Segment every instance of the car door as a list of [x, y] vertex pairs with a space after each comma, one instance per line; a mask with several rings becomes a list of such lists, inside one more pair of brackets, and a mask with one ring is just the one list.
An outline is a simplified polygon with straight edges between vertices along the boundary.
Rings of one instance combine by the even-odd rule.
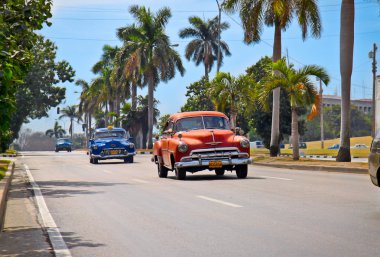
[[166, 125], [164, 131], [161, 141], [162, 141], [162, 155], [164, 163], [164, 165], [169, 167], [171, 166], [170, 159], [169, 145], [169, 141], [171, 138], [171, 132], [173, 129], [173, 122], [170, 120], [169, 120]]

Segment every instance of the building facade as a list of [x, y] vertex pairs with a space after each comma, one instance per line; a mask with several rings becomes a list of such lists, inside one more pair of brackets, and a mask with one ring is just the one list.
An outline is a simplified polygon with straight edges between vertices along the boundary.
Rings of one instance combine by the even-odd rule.
[[[372, 114], [372, 99], [351, 99], [351, 104], [355, 106], [360, 110], [367, 114]], [[326, 107], [330, 107], [333, 105], [341, 105], [341, 97], [336, 95], [323, 95], [323, 106]]]

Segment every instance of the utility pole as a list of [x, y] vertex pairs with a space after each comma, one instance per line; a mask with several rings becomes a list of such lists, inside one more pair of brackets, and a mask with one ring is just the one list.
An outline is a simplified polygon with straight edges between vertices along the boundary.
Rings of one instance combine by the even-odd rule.
[[321, 149], [324, 149], [324, 127], [323, 110], [323, 93], [322, 80], [318, 78], [316, 79], [319, 80], [320, 84], [319, 96], [320, 98], [320, 104], [319, 108], [320, 114], [320, 123], [321, 141]]
[[218, 44], [217, 61], [217, 73], [219, 72], [220, 66], [220, 54], [221, 48], [220, 50], [221, 33], [221, 16], [222, 6], [224, 2], [224, 0], [220, 5], [218, 0], [216, 0], [218, 7], [219, 12], [218, 19]]
[[376, 55], [377, 47], [375, 43], [373, 45], [373, 50], [369, 52], [369, 58], [372, 58], [372, 64], [373, 80], [373, 84], [372, 107], [372, 137], [375, 137], [375, 132], [376, 134], [375, 128], [376, 106], [375, 92], [376, 84], [376, 75], [377, 69], [376, 64]]

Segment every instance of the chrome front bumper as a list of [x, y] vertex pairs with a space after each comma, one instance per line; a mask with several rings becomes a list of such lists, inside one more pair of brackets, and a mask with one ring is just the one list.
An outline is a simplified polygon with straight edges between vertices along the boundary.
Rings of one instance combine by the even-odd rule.
[[134, 153], [121, 154], [115, 155], [98, 155], [90, 154], [91, 158], [102, 159], [122, 159], [127, 158], [127, 157], [136, 155], [136, 152], [132, 152]]
[[210, 161], [214, 161], [217, 160], [222, 162], [222, 167], [226, 166], [243, 165], [250, 164], [252, 160], [248, 157], [245, 158], [241, 158], [221, 159], [214, 159], [216, 160], [209, 159], [205, 160], [199, 159], [200, 160], [183, 161], [177, 162], [174, 164], [175, 168], [179, 168], [198, 167], [203, 167], [207, 168], [209, 165]]

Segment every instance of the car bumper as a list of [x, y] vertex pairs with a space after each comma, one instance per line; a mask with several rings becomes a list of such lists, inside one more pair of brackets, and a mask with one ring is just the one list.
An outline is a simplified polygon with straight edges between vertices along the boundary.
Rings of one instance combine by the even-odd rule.
[[209, 160], [201, 160], [203, 159], [198, 160], [184, 161], [176, 162], [174, 166], [176, 167], [174, 168], [184, 168], [197, 167], [201, 167], [208, 168], [210, 164], [210, 161], [221, 161], [222, 163], [222, 167], [226, 166], [243, 165], [250, 164], [252, 160], [248, 157], [249, 158], [239, 158], [225, 159], [219, 160], [221, 159]]
[[122, 159], [132, 156], [136, 155], [136, 152], [132, 152], [130, 153], [125, 154], [111, 155], [100, 155], [90, 154], [91, 158], [102, 159], [100, 160], [111, 159]]

